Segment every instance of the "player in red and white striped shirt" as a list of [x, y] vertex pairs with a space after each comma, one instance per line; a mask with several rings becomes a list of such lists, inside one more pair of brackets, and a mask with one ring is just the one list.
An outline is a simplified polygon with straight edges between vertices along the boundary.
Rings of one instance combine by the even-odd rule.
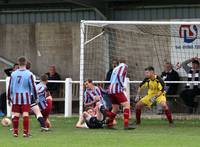
[[112, 105], [112, 112], [109, 117], [108, 128], [112, 128], [113, 126], [113, 121], [115, 118], [116, 114], [119, 109], [119, 105], [122, 105], [124, 110], [123, 109], [124, 117], [124, 129], [135, 129], [135, 126], [131, 126], [129, 125], [130, 105], [127, 98], [124, 93], [124, 88], [125, 90], [124, 83], [126, 77], [127, 71], [128, 66], [125, 63], [125, 61], [122, 61], [122, 62], [118, 64], [118, 66], [114, 68], [111, 76], [109, 89], [108, 90], [111, 99]]
[[34, 98], [37, 99], [37, 94], [34, 81], [33, 78], [33, 74], [28, 70], [26, 68], [27, 61], [25, 57], [20, 57], [19, 59], [18, 57], [19, 69], [15, 71], [11, 74], [10, 83], [9, 81], [8, 95], [9, 105], [12, 101], [12, 109], [13, 117], [12, 121], [13, 125], [13, 133], [14, 137], [17, 137], [18, 135], [18, 131], [19, 119], [20, 113], [22, 113], [23, 119], [23, 128], [24, 132], [23, 136], [25, 137], [29, 137], [29, 115], [31, 99], [31, 94], [33, 94]]

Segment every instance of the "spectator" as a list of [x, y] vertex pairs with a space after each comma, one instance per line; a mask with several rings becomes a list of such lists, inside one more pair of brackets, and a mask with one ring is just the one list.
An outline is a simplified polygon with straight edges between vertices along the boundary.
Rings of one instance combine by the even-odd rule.
[[10, 77], [12, 72], [19, 68], [19, 67], [18, 63], [15, 63], [12, 68], [8, 68], [4, 70], [5, 74], [9, 77]]
[[[3, 92], [0, 96], [0, 116], [4, 116], [7, 112], [6, 97], [6, 92]], [[17, 63], [15, 63], [12, 68], [8, 68], [4, 70], [5, 74], [9, 77], [10, 77], [12, 72], [19, 68], [19, 67]]]
[[[184, 102], [189, 108], [189, 113], [191, 113], [195, 112], [197, 107], [198, 107], [198, 102], [195, 102], [194, 100], [195, 96], [200, 94], [199, 84], [197, 83], [192, 83], [194, 84], [187, 83], [185, 89], [186, 87], [186, 89], [182, 91], [180, 95]], [[188, 76], [188, 81], [199, 81], [199, 63], [198, 58], [191, 58], [191, 59], [184, 61], [181, 65], [186, 72]], [[190, 64], [192, 61], [192, 67], [188, 66], [189, 62]]]
[[[112, 66], [110, 70], [107, 72], [106, 76], [106, 80], [104, 81], [110, 81], [110, 80], [113, 70], [118, 64], [117, 60], [113, 60], [112, 62]], [[109, 95], [105, 92], [103, 90], [102, 94], [103, 93], [104, 100], [106, 101], [107, 106], [110, 111], [112, 110], [112, 103], [111, 103]], [[110, 84], [105, 84], [105, 87], [103, 88], [107, 89], [108, 88]]]
[[113, 70], [117, 65], [118, 64], [116, 60], [113, 60], [112, 63], [112, 68], [107, 72], [106, 77], [106, 81], [110, 81], [110, 80], [112, 73]]
[[[161, 78], [165, 81], [179, 81], [180, 79], [179, 75], [173, 68], [171, 63], [167, 62], [164, 65], [164, 70], [161, 75]], [[167, 89], [168, 89], [167, 92], [167, 100], [171, 109], [173, 108], [173, 104], [175, 101], [173, 97], [168, 97], [168, 95], [173, 95], [177, 94], [178, 87], [178, 83], [166, 83]], [[158, 113], [157, 111], [158, 115], [160, 113], [162, 113], [162, 109], [159, 109], [159, 105], [158, 108]]]
[[[49, 70], [46, 74], [48, 75], [48, 80], [61, 80], [60, 76], [56, 71], [56, 70], [55, 66], [51, 65], [50, 67], [49, 65]], [[47, 87], [51, 94], [54, 95], [59, 93], [60, 84], [56, 83], [47, 83]]]
[[[162, 72], [161, 77], [164, 81], [178, 81], [180, 80], [179, 75], [173, 68], [171, 63], [167, 62], [168, 63], [165, 63], [164, 67], [164, 71]], [[167, 89], [168, 87], [167, 95], [173, 95], [177, 94], [178, 86], [178, 84], [176, 83], [166, 83]]]
[[[47, 88], [49, 92], [50, 90], [50, 93], [54, 98], [59, 97], [60, 89], [60, 84], [58, 83], [49, 83], [51, 82], [47, 83]], [[48, 80], [61, 80], [60, 76], [56, 71], [56, 69], [54, 65], [50, 65], [52, 66], [49, 66], [48, 72], [46, 73], [48, 76]], [[59, 108], [63, 107], [63, 103], [61, 102], [54, 102], [53, 107], [53, 112], [60, 113], [61, 109]]]

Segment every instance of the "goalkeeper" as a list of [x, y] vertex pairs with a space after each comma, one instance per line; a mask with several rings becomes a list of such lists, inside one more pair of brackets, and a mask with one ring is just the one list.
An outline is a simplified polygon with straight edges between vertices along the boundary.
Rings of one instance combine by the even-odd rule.
[[[163, 80], [158, 76], [155, 74], [154, 69], [154, 68], [150, 66], [145, 69], [145, 75], [146, 77], [140, 85], [138, 89], [138, 91], [135, 100], [137, 102], [136, 105], [136, 124], [140, 124], [141, 122], [141, 110], [144, 106], [148, 106], [150, 108], [152, 104], [157, 103], [159, 103], [162, 107], [163, 108], [170, 125], [173, 124], [172, 115], [166, 102], [166, 87]], [[142, 89], [143, 89], [146, 88], [148, 89], [147, 95], [145, 96], [140, 99], [140, 93]]]

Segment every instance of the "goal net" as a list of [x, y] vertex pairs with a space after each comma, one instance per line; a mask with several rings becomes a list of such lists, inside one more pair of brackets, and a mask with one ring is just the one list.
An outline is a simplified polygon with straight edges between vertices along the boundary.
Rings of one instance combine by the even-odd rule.
[[[95, 81], [105, 81], [106, 73], [112, 68], [112, 64], [113, 60], [120, 59], [124, 59], [128, 65], [128, 70], [127, 77], [132, 81], [140, 81], [144, 79], [144, 68], [148, 66], [152, 66], [155, 68], [155, 72], [160, 76], [164, 68], [164, 64], [169, 61], [173, 66], [173, 67], [179, 74], [182, 80], [186, 80], [187, 76], [186, 72], [180, 66], [182, 62], [193, 57], [198, 57], [199, 52], [200, 48], [200, 40], [199, 36], [200, 22], [182, 22], [178, 21], [174, 22], [173, 21], [169, 22], [145, 22], [123, 21], [81, 21], [81, 39], [80, 72], [80, 97], [82, 97], [83, 90], [82, 87], [83, 81], [89, 78]], [[130, 100], [134, 97], [138, 84], [131, 84], [130, 88], [131, 95]], [[184, 82], [179, 87], [179, 89], [184, 88]], [[80, 102], [80, 107], [82, 107], [82, 98]]]

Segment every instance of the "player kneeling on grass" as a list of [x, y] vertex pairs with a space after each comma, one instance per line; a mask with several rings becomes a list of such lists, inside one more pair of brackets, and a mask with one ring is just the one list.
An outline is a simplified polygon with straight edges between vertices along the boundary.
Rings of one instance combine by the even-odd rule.
[[52, 98], [49, 91], [47, 91], [47, 87], [46, 85], [48, 81], [48, 76], [45, 74], [40, 77], [40, 84], [39, 82], [36, 86], [38, 97], [38, 105], [40, 109], [44, 119], [45, 123], [45, 128], [47, 127], [48, 129], [51, 125], [50, 122], [48, 118], [52, 108]]
[[104, 117], [102, 113], [101, 113], [99, 108], [97, 107], [96, 111], [95, 109], [91, 107], [87, 107], [86, 109], [80, 117], [79, 120], [76, 125], [76, 128], [87, 128], [94, 129], [103, 128], [104, 121]]
[[[157, 103], [159, 103], [162, 107], [164, 110], [168, 120], [170, 124], [173, 124], [171, 111], [170, 111], [168, 106], [166, 102], [166, 94], [164, 81], [158, 76], [155, 74], [154, 69], [154, 68], [150, 66], [145, 69], [145, 75], [146, 77], [140, 85], [138, 89], [138, 91], [137, 95], [135, 99], [136, 103], [136, 124], [140, 124], [141, 122], [141, 110], [144, 106], [148, 106], [150, 108], [152, 104]], [[147, 95], [140, 99], [140, 93], [143, 88], [147, 88], [148, 90], [148, 91]]]

